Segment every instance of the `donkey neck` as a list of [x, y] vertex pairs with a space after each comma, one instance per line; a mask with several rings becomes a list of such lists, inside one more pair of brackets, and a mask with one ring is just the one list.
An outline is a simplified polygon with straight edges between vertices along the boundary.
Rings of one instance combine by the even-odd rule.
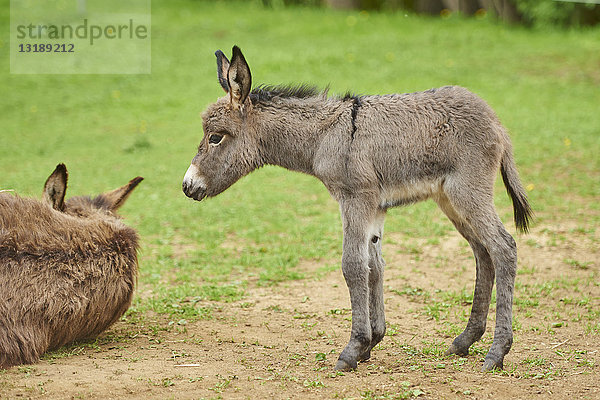
[[314, 159], [324, 136], [336, 125], [340, 123], [340, 115], [344, 109], [342, 102], [330, 99], [320, 98], [296, 99], [277, 99], [269, 104], [259, 104], [255, 106], [256, 114], [261, 125], [259, 143], [260, 151], [264, 164], [281, 166], [287, 169], [314, 175]]

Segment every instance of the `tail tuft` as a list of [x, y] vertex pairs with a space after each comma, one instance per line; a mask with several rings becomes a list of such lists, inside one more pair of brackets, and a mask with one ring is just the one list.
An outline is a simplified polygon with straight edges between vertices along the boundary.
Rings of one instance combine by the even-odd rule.
[[515, 224], [518, 230], [524, 233], [528, 232], [530, 224], [533, 218], [533, 212], [529, 204], [526, 193], [523, 187], [522, 187], [510, 149], [507, 149], [503, 156], [501, 166], [501, 173], [506, 189], [512, 200], [513, 204]]

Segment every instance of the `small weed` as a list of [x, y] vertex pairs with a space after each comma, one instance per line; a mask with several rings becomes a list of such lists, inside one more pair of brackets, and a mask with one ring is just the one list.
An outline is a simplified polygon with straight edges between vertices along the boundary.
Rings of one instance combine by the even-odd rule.
[[237, 375], [231, 375], [227, 377], [224, 377], [218, 374], [216, 378], [220, 381], [213, 387], [208, 390], [212, 390], [217, 393], [221, 393], [226, 389], [229, 387], [233, 380], [237, 379]]
[[266, 306], [265, 310], [279, 313], [283, 313], [285, 311], [278, 305], [272, 305], [267, 307]]
[[297, 312], [293, 317], [295, 319], [308, 319], [315, 318], [316, 316], [316, 314], [310, 313], [301, 312]]
[[537, 358], [527, 358], [523, 360], [523, 363], [536, 366], [542, 366], [546, 365], [548, 361], [544, 358], [539, 357]]
[[26, 377], [28, 377], [37, 370], [32, 366], [20, 366], [16, 368], [19, 372], [25, 374]]
[[303, 385], [304, 387], [311, 388], [316, 388], [325, 387], [325, 385], [322, 381], [318, 380], [304, 380]]
[[587, 323], [585, 327], [585, 333], [588, 334], [596, 334], [596, 335], [600, 334], [600, 322], [596, 321], [598, 322], [593, 322]]
[[47, 361], [52, 364], [58, 360], [81, 354], [85, 354], [86, 349], [98, 349], [97, 341], [91, 341], [87, 342], [79, 342], [75, 343], [65, 346], [53, 351], [50, 351], [42, 355], [41, 359]]
[[313, 322], [305, 321], [303, 321], [301, 325], [301, 327], [305, 330], [309, 331], [313, 329], [318, 323], [317, 321]]
[[573, 259], [565, 259], [564, 262], [569, 265], [576, 268], [577, 269], [585, 270], [589, 269], [590, 265], [592, 265], [592, 262], [583, 262]]
[[540, 248], [542, 247], [536, 240], [529, 238], [531, 239], [528, 239], [524, 242], [529, 246], [535, 248]]
[[442, 302], [432, 302], [424, 306], [423, 314], [428, 316], [437, 321], [441, 319], [446, 319], [448, 314], [448, 310], [451, 306], [450, 304]]
[[148, 383], [153, 386], [157, 386], [170, 387], [175, 385], [175, 383], [169, 378], [164, 378], [160, 380], [154, 381], [153, 382], [152, 378], [148, 378]]
[[396, 336], [399, 332], [399, 327], [397, 324], [393, 324], [389, 322], [386, 322], [386, 333], [385, 331], [386, 336]]
[[343, 309], [333, 309], [329, 311], [329, 314], [332, 315], [346, 315], [352, 312], [350, 311], [352, 310], [345, 308]]
[[537, 270], [535, 266], [533, 265], [530, 266], [526, 265], [520, 265], [517, 271], [518, 276], [519, 275], [533, 275], [535, 274]]
[[393, 289], [392, 292], [398, 295], [404, 296], [408, 296], [412, 301], [424, 302], [428, 300], [432, 296], [422, 288], [406, 286], [404, 289], [400, 290]]
[[400, 383], [401, 387], [399, 391], [389, 391], [379, 392], [371, 390], [364, 391], [360, 393], [360, 399], [365, 400], [401, 400], [405, 399], [416, 398], [426, 393], [420, 389], [416, 387], [410, 387], [412, 386], [409, 381], [404, 381]]

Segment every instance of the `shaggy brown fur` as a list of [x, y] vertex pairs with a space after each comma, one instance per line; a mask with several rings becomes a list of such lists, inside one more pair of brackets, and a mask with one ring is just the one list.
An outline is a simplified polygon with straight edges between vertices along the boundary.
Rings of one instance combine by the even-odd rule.
[[94, 198], [77, 197], [64, 201], [67, 177], [66, 168], [61, 163], [46, 182], [43, 202], [7, 193], [0, 193], [0, 369], [16, 365], [36, 362], [43, 353], [79, 339], [94, 337], [115, 322], [129, 307], [137, 277], [137, 260], [138, 238], [136, 232], [122, 223], [114, 212], [143, 178], [137, 177], [121, 188]]

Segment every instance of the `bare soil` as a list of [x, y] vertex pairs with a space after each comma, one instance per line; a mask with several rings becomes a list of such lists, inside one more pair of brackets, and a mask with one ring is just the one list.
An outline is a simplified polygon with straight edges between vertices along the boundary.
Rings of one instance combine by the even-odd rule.
[[564, 399], [600, 399], [600, 341], [599, 320], [600, 301], [598, 232], [578, 229], [574, 226], [537, 226], [531, 234], [518, 237], [520, 273], [517, 278], [515, 313], [515, 344], [505, 360], [504, 372], [480, 373], [483, 358], [491, 343], [495, 309], [491, 307], [487, 333], [466, 358], [444, 356], [443, 352], [464, 326], [470, 309], [469, 299], [474, 283], [474, 262], [468, 245], [455, 233], [435, 243], [391, 233], [384, 242], [384, 253], [387, 262], [385, 286], [388, 335], [373, 352], [371, 361], [359, 364], [358, 370], [341, 374], [332, 370], [339, 352], [347, 342], [350, 329], [349, 297], [340, 270], [316, 273], [322, 265], [332, 260], [305, 260], [299, 266], [308, 278], [270, 287], [250, 285], [243, 300], [231, 303], [208, 303], [213, 309], [213, 319], [193, 321], [171, 321], [165, 316], [146, 315], [137, 321], [131, 317], [116, 324], [95, 343], [77, 344], [46, 357], [37, 364], [0, 371], [0, 398], [165, 399], [223, 398], [228, 399], [325, 399], [336, 398], [395, 399], [412, 397], [434, 399], [522, 399], [541, 398]]

